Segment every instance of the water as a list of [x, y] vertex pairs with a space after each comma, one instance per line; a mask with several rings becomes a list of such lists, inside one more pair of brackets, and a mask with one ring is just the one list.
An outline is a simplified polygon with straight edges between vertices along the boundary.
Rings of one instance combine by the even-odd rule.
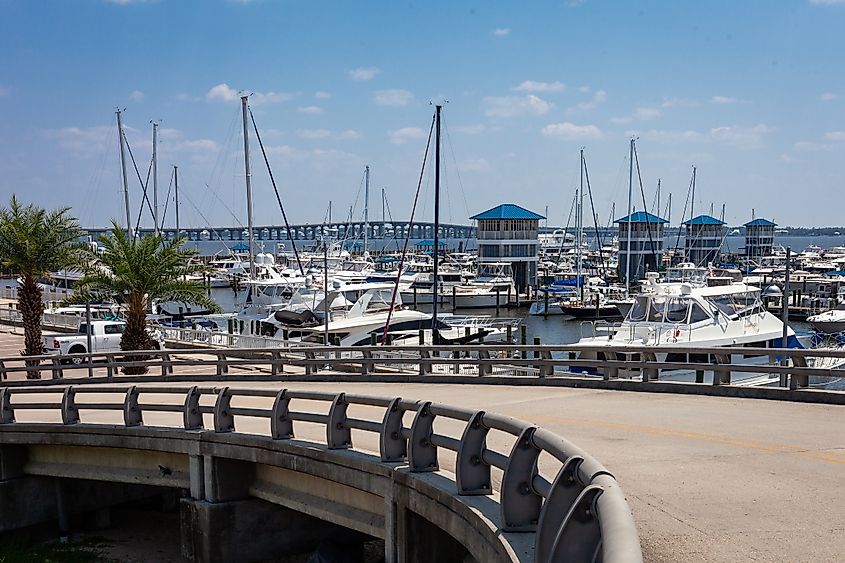
[[[787, 234], [775, 234], [775, 245], [790, 247], [796, 252], [801, 252], [811, 245], [815, 245], [824, 249], [845, 245], [845, 236], [795, 236]], [[244, 241], [217, 241], [189, 241], [185, 246], [196, 249], [201, 256], [210, 256], [220, 252], [225, 253], [227, 247], [233, 246]], [[740, 235], [726, 236], [724, 250], [728, 253], [738, 253], [744, 246], [744, 236]], [[400, 250], [402, 240], [397, 244], [395, 239], [377, 239], [371, 239], [373, 250], [379, 250], [385, 245], [388, 252], [395, 252]], [[265, 240], [256, 242], [256, 252], [275, 252], [278, 243], [284, 243], [290, 250], [290, 242], [286, 240]], [[457, 250], [460, 242], [467, 249], [476, 249], [475, 239], [442, 239], [447, 243], [449, 250]], [[682, 236], [679, 242], [676, 235], [667, 235], [664, 240], [664, 248], [669, 249], [678, 247], [683, 248], [684, 240]], [[315, 241], [296, 241], [298, 248], [315, 245]], [[418, 239], [412, 239], [411, 248]], [[593, 245], [597, 244], [594, 239]]]

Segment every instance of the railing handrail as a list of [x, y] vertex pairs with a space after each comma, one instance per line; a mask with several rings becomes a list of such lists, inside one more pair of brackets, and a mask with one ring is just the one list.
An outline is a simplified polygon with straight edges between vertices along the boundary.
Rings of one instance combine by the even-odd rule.
[[[600, 548], [603, 561], [610, 563], [637, 563], [643, 560], [633, 517], [613, 475], [586, 452], [562, 438], [522, 420], [430, 402], [340, 393], [218, 387], [140, 386], [113, 387], [81, 386], [0, 388], [0, 429], [16, 425], [15, 411], [39, 409], [60, 410], [62, 425], [86, 425], [79, 412], [89, 409], [123, 411], [123, 427], [144, 426], [144, 412], [178, 412], [183, 414], [182, 429], [204, 430], [203, 414], [211, 414], [214, 433], [236, 432], [236, 416], [270, 419], [270, 435], [275, 441], [292, 439], [299, 422], [324, 424], [326, 431], [325, 445], [329, 450], [353, 448], [351, 428], [379, 434], [380, 461], [387, 463], [406, 462], [413, 473], [439, 470], [438, 447], [456, 452], [455, 481], [457, 496], [494, 494], [490, 472], [492, 465], [505, 471], [498, 494], [502, 531], [535, 532], [535, 561], [558, 561], [557, 549], [565, 549], [561, 542], [589, 542], [576, 551], [593, 555]], [[517, 438], [509, 453], [488, 449], [486, 437], [491, 428]], [[433, 429], [434, 418], [444, 418], [465, 424], [460, 439], [438, 433]], [[366, 405], [383, 410], [377, 420], [347, 417], [348, 405]], [[271, 408], [232, 407], [232, 399], [239, 397], [274, 398]], [[536, 461], [543, 452], [561, 463], [551, 480], [541, 475]], [[329, 403], [325, 414], [295, 410], [290, 404], [301, 400]], [[177, 395], [178, 403], [139, 403], [141, 394]], [[61, 401], [18, 402], [12, 399], [26, 395], [39, 397], [47, 393], [62, 394]], [[214, 406], [200, 405], [203, 394], [217, 396]], [[403, 424], [403, 412], [415, 412], [411, 426]], [[87, 394], [99, 395], [96, 403], [84, 401]], [[536, 496], [537, 503], [525, 503], [524, 495]], [[122, 394], [119, 400], [100, 396]], [[584, 527], [592, 528], [592, 533], [583, 534]], [[51, 423], [34, 423], [50, 428]]]

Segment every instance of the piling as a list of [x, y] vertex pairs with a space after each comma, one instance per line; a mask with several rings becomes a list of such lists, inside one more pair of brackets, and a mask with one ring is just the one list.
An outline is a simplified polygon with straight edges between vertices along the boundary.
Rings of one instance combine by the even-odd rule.
[[[541, 341], [540, 337], [534, 337], [534, 345], [538, 347], [541, 343]], [[540, 354], [539, 350], [535, 350], [534, 353], [534, 359], [538, 359], [540, 358]]]
[[454, 286], [452, 286], [452, 304], [453, 312], [456, 308], [456, 287]]
[[498, 315], [500, 311], [500, 289], [498, 286], [496, 289], [496, 307], [495, 305], [496, 310], [496, 314]]
[[425, 345], [425, 340], [424, 329], [419, 329], [418, 333], [419, 343], [421, 346]]
[[549, 294], [547, 290], [545, 293], [544, 291], [544, 318], [548, 318], [549, 310]]

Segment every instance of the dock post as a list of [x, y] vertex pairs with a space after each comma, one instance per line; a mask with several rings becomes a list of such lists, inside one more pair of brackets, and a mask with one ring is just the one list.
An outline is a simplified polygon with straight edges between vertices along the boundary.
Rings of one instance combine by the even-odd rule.
[[496, 307], [495, 305], [496, 310], [496, 314], [498, 315], [500, 311], [500, 288], [496, 286]]
[[454, 286], [452, 286], [452, 304], [453, 312], [456, 308], [456, 287]]
[[548, 291], [544, 291], [544, 318], [548, 319], [549, 309], [549, 295]]
[[416, 311], [417, 308], [417, 289], [416, 285], [413, 285], [413, 306]]
[[696, 370], [696, 383], [703, 383], [704, 381], [704, 370]]
[[425, 342], [424, 329], [419, 329], [418, 334], [419, 341], [419, 345], [421, 346], [425, 345]]

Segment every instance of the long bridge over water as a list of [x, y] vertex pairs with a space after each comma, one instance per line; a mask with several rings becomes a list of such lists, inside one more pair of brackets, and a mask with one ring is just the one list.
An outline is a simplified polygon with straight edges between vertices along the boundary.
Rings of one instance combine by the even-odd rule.
[[[431, 239], [434, 235], [434, 224], [430, 222], [384, 221], [370, 221], [368, 225], [361, 221], [348, 222], [314, 223], [291, 225], [289, 229], [282, 225], [263, 225], [254, 227], [253, 232], [255, 241], [284, 241], [292, 238], [296, 241], [343, 240], [362, 241], [366, 232], [369, 240], [397, 239], [401, 241], [410, 234], [410, 239], [415, 240]], [[179, 230], [192, 241], [248, 241], [248, 230], [242, 226], [232, 226], [214, 227], [187, 227]], [[439, 236], [442, 240], [453, 240], [456, 247], [458, 241], [462, 241], [465, 249], [467, 240], [473, 242], [476, 237], [476, 227], [471, 225], [440, 223]], [[88, 228], [87, 232], [91, 235], [95, 236], [108, 232], [107, 228]], [[176, 228], [166, 228], [162, 231], [168, 239], [176, 236]], [[150, 228], [140, 228], [141, 235], [151, 234], [154, 230]]]

